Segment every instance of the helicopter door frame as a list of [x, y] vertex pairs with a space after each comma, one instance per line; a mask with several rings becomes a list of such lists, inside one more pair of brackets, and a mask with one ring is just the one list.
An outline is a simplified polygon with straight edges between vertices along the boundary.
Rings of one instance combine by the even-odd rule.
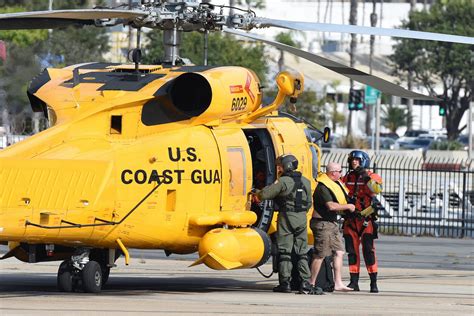
[[[266, 186], [274, 182], [276, 178], [275, 162], [276, 158], [274, 145], [270, 134], [266, 128], [251, 128], [247, 129], [242, 129], [247, 139], [251, 154], [253, 175], [253, 180], [252, 187], [259, 189], [263, 187], [256, 187], [258, 179], [256, 179], [258, 170], [261, 170], [261, 166], [264, 165], [265, 170], [265, 182], [259, 185]], [[258, 216], [257, 221], [253, 226], [267, 232], [271, 225], [274, 213], [274, 200], [266, 200], [257, 204], [253, 203], [252, 206], [252, 210], [256, 212]], [[260, 169], [256, 165], [260, 163]]]

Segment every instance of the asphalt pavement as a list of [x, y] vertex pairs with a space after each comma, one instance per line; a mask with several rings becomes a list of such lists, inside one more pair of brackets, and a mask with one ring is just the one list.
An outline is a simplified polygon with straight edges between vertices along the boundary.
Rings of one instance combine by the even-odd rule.
[[[369, 280], [365, 270], [361, 274], [361, 292], [347, 293], [331, 293], [319, 296], [273, 293], [272, 289], [277, 283], [277, 275], [265, 279], [255, 270], [215, 271], [203, 266], [187, 267], [198, 255], [172, 255], [167, 258], [162, 251], [134, 250], [131, 254], [131, 266], [125, 266], [123, 259], [118, 259], [118, 267], [112, 270], [109, 282], [100, 294], [72, 293], [59, 293], [56, 288], [56, 277], [58, 262], [27, 264], [12, 258], [0, 262], [0, 315], [124, 315], [151, 314], [184, 315], [196, 314], [213, 315], [290, 315], [340, 314], [349, 315], [447, 315], [474, 315], [474, 241], [470, 239], [440, 239], [425, 237], [406, 237], [382, 236], [376, 245], [379, 258], [379, 294], [369, 294]], [[272, 270], [268, 263], [260, 268], [266, 274]], [[345, 263], [344, 279], [348, 280], [347, 262]]]

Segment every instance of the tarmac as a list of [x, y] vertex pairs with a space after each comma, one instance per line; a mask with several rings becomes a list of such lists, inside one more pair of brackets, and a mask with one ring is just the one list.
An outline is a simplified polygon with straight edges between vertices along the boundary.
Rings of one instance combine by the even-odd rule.
[[[127, 315], [148, 314], [189, 315], [193, 314], [208, 315], [353, 315], [474, 315], [474, 241], [470, 239], [440, 239], [424, 237], [406, 237], [382, 236], [376, 243], [379, 260], [379, 294], [369, 293], [369, 280], [364, 267], [361, 275], [360, 292], [342, 293], [328, 293], [321, 296], [273, 293], [272, 288], [278, 283], [276, 274], [266, 280], [257, 270], [214, 271], [202, 265], [190, 268], [189, 264], [196, 259], [197, 254], [184, 256], [172, 255], [167, 259], [161, 251], [133, 251], [130, 265], [126, 267], [122, 258], [117, 261], [118, 267], [112, 270], [109, 282], [100, 294], [72, 293], [61, 293], [56, 290], [56, 275], [59, 262], [49, 262], [33, 264], [24, 263], [12, 258], [0, 262], [0, 315]], [[266, 263], [260, 270], [266, 274], [271, 273], [271, 263]], [[343, 280], [348, 281], [347, 261], [345, 262]]]

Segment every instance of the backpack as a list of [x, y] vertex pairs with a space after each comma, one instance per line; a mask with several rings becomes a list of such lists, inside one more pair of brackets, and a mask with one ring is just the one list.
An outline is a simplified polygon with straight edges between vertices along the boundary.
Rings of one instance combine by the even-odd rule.
[[333, 258], [332, 256], [328, 256], [323, 259], [319, 273], [316, 280], [316, 286], [320, 287], [324, 292], [333, 292], [334, 290], [335, 285], [332, 264]]

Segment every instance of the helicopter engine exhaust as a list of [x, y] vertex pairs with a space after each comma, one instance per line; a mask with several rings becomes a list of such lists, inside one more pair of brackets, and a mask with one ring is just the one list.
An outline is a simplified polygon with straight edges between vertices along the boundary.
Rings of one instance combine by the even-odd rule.
[[217, 67], [201, 72], [187, 72], [181, 74], [171, 81], [165, 89], [168, 96], [174, 109], [174, 113], [179, 113], [181, 119], [194, 119], [196, 123], [204, 123], [218, 119], [225, 120], [234, 118], [254, 111], [260, 107], [261, 101], [260, 82], [256, 74], [242, 67]]
[[271, 241], [269, 236], [261, 230], [257, 228], [242, 228], [230, 229], [216, 228], [206, 233], [202, 238], [199, 244], [199, 252], [200, 258], [191, 265], [192, 266], [203, 263], [211, 269], [220, 270], [226, 270], [246, 268], [255, 268], [265, 263], [269, 258], [271, 254]]
[[208, 81], [200, 74], [189, 72], [190, 73], [185, 73], [173, 80], [173, 83], [170, 89], [170, 94], [172, 102], [177, 109], [191, 117], [200, 115], [207, 110], [212, 100], [212, 89]]

